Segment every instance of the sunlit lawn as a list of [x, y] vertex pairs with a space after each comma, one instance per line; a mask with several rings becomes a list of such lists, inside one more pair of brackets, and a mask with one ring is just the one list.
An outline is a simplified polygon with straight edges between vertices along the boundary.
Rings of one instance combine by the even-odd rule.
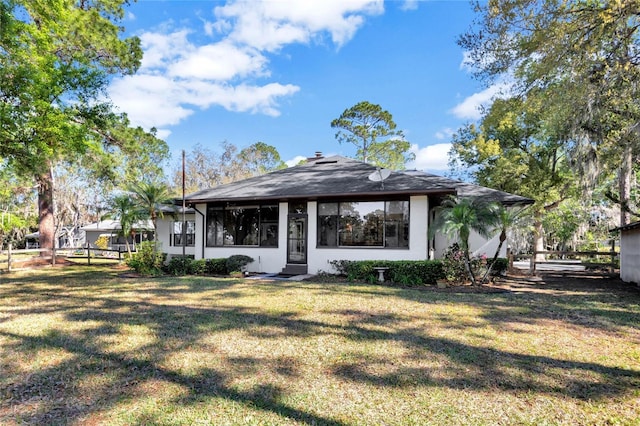
[[76, 266], [0, 275], [0, 424], [185, 424], [322, 424], [345, 425], [396, 424], [640, 424], [640, 292], [630, 287], [605, 290], [598, 283], [591, 289], [545, 289], [543, 284], [533, 291], [492, 294], [448, 293], [367, 285], [253, 281], [213, 278], [120, 279], [121, 270], [99, 267]]

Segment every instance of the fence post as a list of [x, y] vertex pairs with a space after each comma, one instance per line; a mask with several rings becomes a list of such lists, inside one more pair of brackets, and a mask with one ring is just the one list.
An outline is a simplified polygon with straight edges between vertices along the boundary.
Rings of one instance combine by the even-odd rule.
[[615, 250], [615, 239], [612, 239], [611, 242], [611, 257], [610, 272], [612, 275], [615, 271], [615, 259], [616, 255]]
[[55, 266], [56, 262], [56, 250], [55, 245], [52, 249], [51, 254], [52, 252], [52, 266]]
[[8, 271], [11, 272], [12, 266], [12, 245], [10, 242], [8, 245]]
[[119, 263], [122, 263], [122, 256], [121, 247], [118, 247], [118, 259]]
[[87, 252], [88, 266], [92, 265], [91, 264], [90, 259], [90, 244], [91, 243], [87, 242]]

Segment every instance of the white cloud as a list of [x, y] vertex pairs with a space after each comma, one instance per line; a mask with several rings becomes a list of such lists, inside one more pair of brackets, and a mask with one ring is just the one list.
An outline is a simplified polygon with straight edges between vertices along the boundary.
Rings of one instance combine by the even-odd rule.
[[400, 8], [405, 11], [414, 10], [418, 9], [418, 0], [405, 0], [402, 4]]
[[122, 111], [127, 113], [132, 123], [147, 128], [174, 125], [191, 115], [193, 111], [181, 105], [186, 97], [184, 88], [176, 84], [168, 78], [163, 76], [147, 74], [137, 74], [132, 76], [127, 76], [114, 82], [109, 89], [111, 99]]
[[477, 120], [481, 118], [482, 114], [482, 108], [485, 108], [489, 106], [495, 98], [506, 95], [510, 86], [505, 83], [497, 83], [480, 92], [474, 94], [466, 98], [459, 104], [454, 107], [451, 111], [455, 116], [461, 119], [468, 119]]
[[285, 163], [288, 167], [292, 167], [297, 165], [302, 161], [307, 159], [307, 157], [303, 156], [295, 156], [295, 157], [289, 160], [285, 161]]
[[440, 130], [436, 132], [434, 136], [439, 140], [442, 140], [450, 138], [456, 132], [452, 129], [447, 127]]
[[417, 144], [413, 144], [411, 147], [411, 151], [416, 155], [416, 160], [408, 164], [409, 168], [414, 168], [418, 170], [423, 170], [427, 169], [432, 170], [448, 170], [448, 153], [451, 147], [451, 143], [441, 143], [427, 146], [423, 148], [419, 148]]
[[184, 78], [194, 78], [212, 80], [230, 80], [236, 77], [245, 77], [253, 75], [265, 75], [266, 58], [254, 49], [237, 47], [226, 41], [218, 43], [206, 45], [197, 48], [189, 49], [188, 53], [182, 56], [175, 62], [169, 65], [168, 72], [172, 76]]
[[176, 125], [194, 113], [196, 109], [204, 109], [217, 105], [231, 111], [280, 116], [279, 101], [298, 92], [301, 88], [293, 84], [267, 80], [271, 74], [266, 53], [273, 53], [290, 43], [306, 43], [329, 36], [334, 44], [340, 46], [350, 40], [363, 23], [366, 17], [384, 13], [383, 0], [325, 0], [317, 2], [305, 2], [292, 0], [274, 1], [230, 0], [227, 4], [214, 9], [215, 20], [211, 21], [199, 16], [193, 17], [203, 22], [200, 31], [207, 36], [218, 39], [208, 44], [197, 44], [190, 38], [197, 39], [196, 26], [177, 28], [172, 20], [164, 22], [154, 30], [139, 34], [144, 55], [138, 74], [115, 79], [109, 89], [110, 97], [119, 108], [128, 114], [133, 124], [149, 128]]
[[384, 5], [382, 0], [351, 0], [346, 2], [342, 0], [304, 1], [273, 1], [257, 2], [253, 0], [238, 0], [215, 8], [214, 13], [221, 23], [220, 28], [232, 28], [229, 34], [229, 38], [239, 43], [269, 51], [276, 51], [284, 45], [294, 43], [305, 43], [327, 32], [335, 44], [340, 46], [349, 41], [364, 22], [365, 17], [383, 13]]
[[166, 129], [157, 129], [157, 131], [156, 136], [160, 139], [165, 140], [170, 136], [172, 132], [170, 130]]

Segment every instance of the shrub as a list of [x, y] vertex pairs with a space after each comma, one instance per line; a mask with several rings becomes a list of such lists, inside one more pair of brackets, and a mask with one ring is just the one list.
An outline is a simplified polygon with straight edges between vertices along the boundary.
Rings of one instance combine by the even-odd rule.
[[109, 237], [105, 235], [100, 235], [96, 240], [94, 244], [96, 247], [102, 250], [106, 250], [108, 248], [110, 239]]
[[386, 267], [390, 269], [386, 273], [391, 282], [408, 286], [416, 286], [428, 284], [435, 284], [437, 280], [444, 277], [443, 266], [441, 260], [405, 261], [373, 260], [359, 261], [335, 260], [329, 263], [342, 275], [344, 275], [351, 281], [363, 281], [373, 283], [378, 282], [378, 274], [374, 268], [377, 267]]
[[195, 261], [188, 257], [176, 256], [172, 257], [164, 269], [167, 274], [178, 276], [190, 274], [192, 273], [192, 263]]
[[497, 276], [502, 275], [507, 271], [509, 264], [509, 262], [507, 258], [497, 258], [492, 268], [492, 275]]
[[227, 258], [212, 258], [205, 260], [205, 273], [207, 274], [220, 275], [224, 275], [228, 273], [227, 268]]
[[165, 255], [159, 251], [154, 241], [143, 241], [138, 245], [137, 250], [127, 261], [127, 265], [142, 275], [161, 275]]
[[238, 272], [242, 271], [245, 266], [250, 263], [254, 261], [254, 259], [248, 256], [244, 255], [231, 255], [226, 261], [226, 272], [229, 273], [234, 272]]
[[189, 268], [188, 273], [194, 275], [203, 275], [207, 273], [206, 268], [206, 261], [205, 259], [201, 259], [195, 260], [192, 259], [190, 265], [189, 263]]
[[464, 254], [457, 243], [454, 243], [443, 252], [442, 262], [444, 277], [447, 281], [454, 283], [460, 283], [466, 281], [467, 277], [467, 272], [465, 266]]

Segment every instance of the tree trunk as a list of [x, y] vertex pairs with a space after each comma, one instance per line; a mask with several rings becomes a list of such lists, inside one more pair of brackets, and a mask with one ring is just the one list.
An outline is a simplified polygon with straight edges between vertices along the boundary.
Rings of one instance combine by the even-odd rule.
[[506, 231], [503, 229], [501, 232], [499, 239], [499, 243], [495, 253], [490, 263], [488, 263], [487, 269], [484, 275], [481, 280], [481, 284], [488, 281], [486, 280], [490, 275], [497, 260], [499, 256], [500, 251], [507, 237], [506, 235]]
[[633, 166], [632, 148], [628, 142], [623, 151], [623, 156], [620, 167], [618, 179], [620, 202], [620, 226], [623, 226], [629, 223], [630, 218], [629, 209], [629, 204], [631, 188], [631, 178]]
[[[55, 243], [54, 199], [53, 188], [53, 176], [50, 167], [48, 170], [37, 177], [38, 191], [39, 227], [38, 225], [39, 237], [39, 244], [41, 249], [46, 249], [53, 250]], [[41, 252], [41, 256], [45, 256], [49, 253]]]
[[[542, 221], [537, 214], [534, 220], [534, 231], [533, 236], [534, 242], [533, 240], [534, 251], [537, 252], [545, 251], [544, 242], [544, 233]], [[535, 260], [538, 261], [545, 261], [547, 257], [543, 254], [537, 254]]]

